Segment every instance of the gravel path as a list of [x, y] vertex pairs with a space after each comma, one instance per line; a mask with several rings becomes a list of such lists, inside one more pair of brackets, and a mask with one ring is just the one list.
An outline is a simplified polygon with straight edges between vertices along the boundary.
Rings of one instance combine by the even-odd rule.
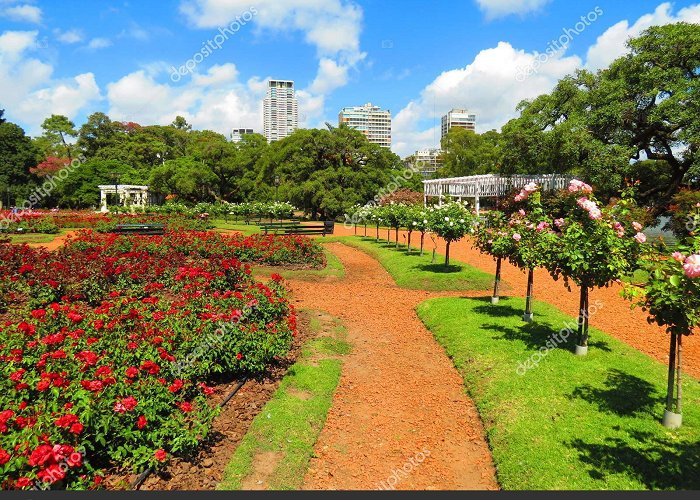
[[[590, 319], [590, 325], [599, 329], [613, 336], [664, 364], [668, 364], [669, 337], [664, 330], [653, 324], [647, 322], [647, 314], [640, 309], [630, 309], [630, 302], [620, 296], [621, 286], [615, 284], [608, 288], [596, 289], [590, 293], [590, 303], [602, 305]], [[578, 316], [579, 298], [579, 289], [574, 284], [571, 291], [567, 290], [562, 281], [555, 282], [544, 269], [538, 269], [535, 273], [535, 298], [553, 305], [572, 317]], [[493, 258], [472, 248], [470, 241], [466, 239], [451, 245], [451, 258], [470, 264], [491, 274], [495, 274], [495, 262]], [[684, 339], [683, 352], [684, 371], [700, 379], [700, 335], [694, 335]], [[527, 274], [505, 262], [502, 268], [503, 279], [513, 287], [505, 294], [524, 297], [526, 294]], [[338, 224], [335, 231], [337, 236], [353, 235], [353, 230], [344, 228], [342, 224]], [[426, 251], [432, 252], [433, 245], [430, 239], [426, 237]], [[444, 243], [440, 241], [437, 250], [444, 255]], [[358, 226], [358, 235], [363, 234], [364, 229]], [[373, 228], [368, 228], [368, 235], [374, 235]], [[404, 232], [400, 232], [399, 241], [403, 242]], [[386, 238], [386, 231], [382, 230], [380, 234]]]
[[344, 322], [354, 350], [345, 360], [341, 380], [326, 424], [316, 445], [316, 455], [305, 478], [305, 489], [384, 489], [395, 482], [395, 489], [496, 489], [495, 473], [481, 422], [474, 404], [465, 393], [462, 379], [443, 350], [419, 320], [414, 310], [419, 303], [438, 294], [399, 289], [379, 263], [362, 252], [337, 243], [328, 245], [346, 266], [347, 278], [340, 281], [315, 283], [289, 282], [297, 307], [326, 311]]

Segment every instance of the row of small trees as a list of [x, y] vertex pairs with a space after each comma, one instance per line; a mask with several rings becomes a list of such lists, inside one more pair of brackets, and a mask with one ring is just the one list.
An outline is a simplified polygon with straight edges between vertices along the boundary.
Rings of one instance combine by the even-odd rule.
[[391, 203], [383, 206], [371, 205], [356, 208], [352, 216], [346, 216], [346, 221], [352, 221], [357, 229], [357, 223], [364, 224], [366, 233], [367, 225], [374, 225], [376, 230], [376, 239], [379, 240], [380, 227], [386, 227], [395, 232], [395, 242], [397, 249], [399, 245], [399, 232], [402, 228], [407, 230], [407, 240], [408, 250], [410, 254], [412, 238], [414, 233], [420, 233], [420, 254], [423, 255], [426, 234], [432, 233], [446, 241], [445, 267], [450, 265], [450, 248], [452, 243], [460, 240], [468, 234], [475, 232], [476, 218], [468, 206], [461, 203], [451, 202], [444, 205], [426, 208], [422, 206], [399, 203]]
[[571, 281], [581, 288], [576, 353], [584, 356], [588, 351], [589, 294], [591, 289], [610, 286], [641, 268], [648, 270], [649, 280], [644, 287], [628, 285], [624, 294], [648, 312], [651, 320], [666, 328], [671, 335], [667, 405], [664, 424], [672, 428], [680, 426], [682, 405], [681, 370], [682, 336], [691, 334], [700, 323], [700, 245], [695, 234], [670, 257], [665, 247], [655, 248], [648, 243], [641, 224], [634, 219], [639, 212], [632, 200], [630, 188], [617, 203], [604, 207], [596, 199], [590, 186], [574, 179], [565, 193], [559, 193], [544, 204], [538, 186], [529, 184], [501, 211], [490, 212], [485, 223], [479, 225], [474, 243], [477, 248], [495, 257], [497, 274], [492, 302], [498, 302], [501, 262], [507, 260], [528, 273], [528, 295], [524, 320], [532, 321], [532, 297], [534, 269], [544, 267], [555, 280], [562, 279], [569, 290]]

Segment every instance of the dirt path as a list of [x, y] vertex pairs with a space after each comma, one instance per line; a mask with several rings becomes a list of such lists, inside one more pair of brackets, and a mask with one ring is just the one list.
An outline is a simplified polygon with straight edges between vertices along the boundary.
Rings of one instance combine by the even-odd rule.
[[69, 237], [77, 233], [79, 231], [67, 231], [66, 233], [57, 235], [51, 242], [45, 243], [29, 243], [28, 246], [33, 247], [40, 247], [52, 251], [60, 248]]
[[378, 262], [361, 252], [340, 244], [330, 244], [330, 248], [346, 266], [347, 278], [339, 282], [310, 284], [293, 281], [289, 283], [297, 306], [326, 311], [344, 322], [355, 351], [346, 358], [340, 383], [326, 424], [316, 446], [316, 455], [305, 478], [305, 489], [376, 489], [389, 482], [396, 483], [396, 489], [496, 489], [495, 474], [480, 418], [473, 403], [465, 394], [462, 379], [444, 352], [419, 320], [414, 310], [415, 306], [435, 294], [399, 289]]
[[[609, 288], [593, 290], [590, 295], [591, 304], [603, 304], [590, 319], [591, 325], [612, 335], [642, 352], [665, 364], [668, 362], [668, 336], [661, 328], [647, 323], [647, 315], [640, 309], [630, 309], [630, 302], [620, 296], [621, 286], [614, 285]], [[561, 281], [555, 282], [546, 271], [540, 269], [535, 272], [535, 298], [549, 303], [575, 318], [579, 304], [579, 289], [574, 284], [571, 291], [567, 290]], [[495, 273], [495, 262], [491, 257], [473, 249], [468, 239], [451, 245], [451, 257], [474, 266], [491, 274]], [[694, 335], [684, 341], [684, 369], [693, 376], [700, 378], [700, 335]], [[517, 296], [525, 296], [527, 279], [526, 275], [515, 267], [505, 263], [502, 269], [503, 277], [513, 288], [507, 294]], [[345, 228], [339, 223], [336, 227], [336, 234], [340, 236], [353, 234], [354, 230]], [[433, 245], [431, 240], [426, 238], [426, 249], [432, 252]], [[438, 251], [444, 255], [444, 243], [440, 241]], [[376, 234], [373, 228], [368, 228], [368, 235], [372, 236]], [[358, 235], [364, 234], [364, 229], [358, 226]], [[400, 232], [399, 241], [403, 242], [404, 232]], [[386, 238], [386, 231], [382, 230], [379, 235]]]

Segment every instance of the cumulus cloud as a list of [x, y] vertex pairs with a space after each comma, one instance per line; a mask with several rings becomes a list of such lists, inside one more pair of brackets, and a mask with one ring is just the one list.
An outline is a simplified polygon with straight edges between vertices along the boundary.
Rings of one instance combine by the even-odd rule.
[[116, 120], [165, 125], [171, 123], [177, 115], [185, 116], [196, 128], [214, 130], [226, 134], [233, 126], [249, 126], [262, 131], [261, 101], [266, 87], [257, 79], [244, 83], [238, 81], [238, 71], [233, 63], [212, 67], [204, 74], [197, 74], [184, 85], [175, 86], [160, 83], [150, 74], [144, 70], [134, 72], [107, 86], [107, 97], [110, 108], [107, 112], [111, 118]]
[[37, 24], [41, 23], [42, 15], [42, 10], [35, 6], [27, 4], [20, 4], [0, 9], [0, 15], [13, 21]]
[[99, 88], [92, 73], [80, 74], [72, 78], [56, 80], [52, 79], [53, 67], [34, 56], [33, 51], [37, 49], [37, 31], [11, 31], [0, 34], [0, 94], [3, 106], [12, 105], [7, 113], [21, 118], [22, 123], [29, 124], [29, 133], [35, 135], [41, 133], [39, 125], [49, 114], [63, 114], [73, 119], [82, 110], [96, 103], [101, 98]]
[[629, 39], [638, 36], [646, 29], [652, 26], [663, 25], [684, 21], [690, 23], [700, 23], [700, 5], [694, 5], [681, 9], [675, 16], [672, 12], [672, 3], [666, 2], [659, 5], [654, 12], [642, 16], [632, 24], [627, 20], [620, 21], [605, 31], [597, 40], [595, 44], [588, 49], [587, 55], [586, 68], [592, 70], [602, 69], [627, 52], [626, 43]]
[[[508, 120], [516, 116], [515, 108], [520, 101], [537, 96], [550, 90], [560, 78], [576, 70], [583, 63], [579, 57], [557, 54], [539, 68], [538, 72], [523, 81], [518, 80], [518, 68], [533, 66], [536, 62], [537, 54], [517, 49], [506, 42], [501, 42], [494, 48], [483, 50], [465, 67], [444, 72], [425, 88], [418, 99], [412, 101], [396, 115], [393, 127], [394, 151], [403, 156], [411, 153], [419, 148], [439, 142], [440, 135], [438, 130], [440, 117], [453, 108], [465, 108], [477, 114], [479, 131], [498, 129]], [[426, 121], [433, 124], [425, 128]]]
[[551, 0], [475, 0], [479, 7], [485, 14], [488, 19], [493, 19], [515, 14], [522, 15], [539, 10]]
[[300, 109], [305, 119], [301, 122], [308, 123], [322, 118], [326, 96], [337, 89], [346, 85], [349, 80], [349, 72], [367, 56], [360, 48], [360, 35], [362, 28], [363, 10], [353, 2], [344, 0], [217, 0], [183, 0], [179, 8], [194, 27], [215, 29], [225, 26], [248, 12], [254, 14], [251, 23], [260, 34], [270, 31], [290, 32], [297, 31], [303, 34], [305, 41], [316, 48], [319, 64], [317, 75], [308, 88], [299, 90]]

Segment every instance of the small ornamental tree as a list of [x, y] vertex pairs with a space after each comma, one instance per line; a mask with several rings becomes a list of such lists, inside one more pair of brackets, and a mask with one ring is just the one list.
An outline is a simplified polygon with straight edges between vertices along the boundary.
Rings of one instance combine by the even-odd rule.
[[[516, 203], [515, 208], [522, 207], [512, 214], [504, 231], [512, 241], [512, 246], [507, 257], [512, 264], [527, 272], [528, 276], [526, 302], [523, 320], [530, 323], [533, 319], [533, 313], [532, 309], [534, 293], [534, 270], [539, 267], [545, 267], [550, 252], [551, 238], [551, 221], [544, 212], [541, 203], [541, 194], [538, 187], [533, 183], [526, 185], [514, 199]], [[504, 242], [504, 249], [509, 248]]]
[[408, 206], [403, 204], [397, 204], [392, 202], [382, 207], [385, 220], [389, 227], [395, 229], [395, 240], [396, 248], [399, 248], [399, 231], [405, 221], [405, 218]]
[[[422, 207], [414, 207], [407, 216], [407, 225], [409, 225], [411, 230], [420, 232], [420, 255], [423, 257], [425, 236], [428, 231], [429, 233], [429, 212], [426, 208]], [[410, 250], [410, 232], [409, 234], [409, 252]]]
[[475, 218], [469, 210], [462, 204], [455, 202], [450, 202], [440, 207], [436, 207], [428, 212], [429, 216], [428, 218], [430, 231], [443, 239], [446, 243], [446, 249], [445, 268], [449, 267], [450, 257], [450, 247], [452, 242], [461, 240], [468, 234], [474, 232]]
[[589, 294], [591, 288], [605, 287], [631, 273], [638, 267], [638, 260], [644, 248], [646, 237], [641, 231], [643, 226], [632, 219], [635, 206], [631, 198], [631, 191], [626, 191], [618, 204], [612, 207], [601, 208], [594, 196], [591, 186], [577, 180], [572, 180], [567, 193], [561, 195], [554, 205], [554, 225], [556, 236], [548, 262], [548, 269], [554, 280], [563, 277], [566, 287], [570, 289], [569, 280], [580, 286], [580, 302], [576, 354], [587, 355], [588, 347]]
[[476, 232], [473, 242], [473, 246], [482, 252], [493, 256], [496, 261], [496, 272], [494, 284], [494, 288], [491, 301], [494, 305], [499, 302], [502, 261], [514, 252], [514, 248], [515, 242], [512, 237], [512, 233], [508, 224], [508, 220], [505, 214], [499, 211], [492, 211], [487, 214], [485, 223], [479, 223]]
[[424, 220], [423, 213], [424, 213], [424, 209], [422, 205], [410, 205], [405, 207], [403, 214], [403, 218], [400, 224], [407, 229], [407, 250], [409, 254], [411, 251], [412, 234], [418, 229], [418, 220]]
[[639, 306], [650, 315], [650, 319], [666, 329], [670, 336], [667, 395], [666, 408], [663, 420], [665, 426], [672, 429], [680, 427], [682, 423], [682, 340], [684, 336], [691, 335], [700, 324], [700, 239], [696, 237], [686, 246], [679, 246], [670, 258], [655, 256], [644, 258], [641, 266], [650, 272], [650, 279], [643, 288], [630, 285], [625, 288], [625, 295], [634, 301], [632, 307]]

